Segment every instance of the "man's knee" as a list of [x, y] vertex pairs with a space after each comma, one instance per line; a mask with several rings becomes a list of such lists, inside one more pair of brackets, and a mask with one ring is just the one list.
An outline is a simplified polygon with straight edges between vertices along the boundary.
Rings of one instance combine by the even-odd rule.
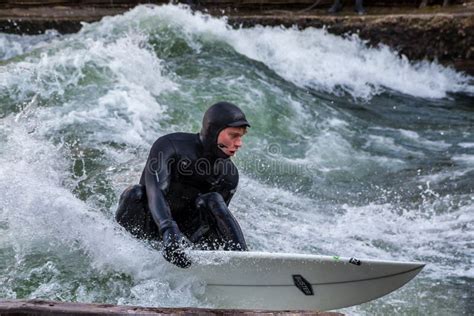
[[196, 205], [198, 209], [203, 207], [209, 209], [211, 212], [216, 213], [227, 213], [229, 212], [226, 204], [221, 194], [217, 192], [211, 192], [209, 193], [203, 194], [199, 196], [196, 200]]
[[121, 203], [124, 200], [133, 200], [137, 201], [142, 200], [145, 194], [145, 188], [144, 186], [140, 184], [136, 184], [136, 185], [129, 186], [129, 187], [125, 189], [121, 195], [120, 199]]
[[220, 203], [225, 203], [225, 202], [222, 195], [220, 193], [216, 192], [211, 192], [206, 194], [209, 202]]
[[119, 201], [119, 205], [117, 211], [115, 215], [116, 221], [121, 224], [125, 221], [131, 216], [130, 211], [142, 206], [143, 201], [145, 196], [145, 186], [138, 184], [130, 186], [123, 191], [120, 197]]

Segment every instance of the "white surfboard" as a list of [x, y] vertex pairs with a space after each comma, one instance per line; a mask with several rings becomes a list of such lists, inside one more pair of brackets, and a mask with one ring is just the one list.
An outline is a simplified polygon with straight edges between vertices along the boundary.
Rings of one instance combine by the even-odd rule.
[[385, 295], [397, 289], [415, 277], [424, 267], [424, 263], [412, 262], [400, 262], [356, 259], [339, 257], [294, 254], [251, 252], [196, 251], [190, 253], [193, 262], [192, 267], [178, 270], [192, 278], [197, 278], [206, 284], [203, 296], [217, 308], [234, 309], [293, 310], [323, 311], [342, 308], [363, 303]]

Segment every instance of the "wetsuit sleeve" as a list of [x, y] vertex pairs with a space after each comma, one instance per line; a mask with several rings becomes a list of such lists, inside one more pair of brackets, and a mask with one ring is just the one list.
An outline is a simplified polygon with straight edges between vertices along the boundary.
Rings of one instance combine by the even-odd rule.
[[227, 206], [229, 206], [230, 203], [236, 190], [236, 186], [235, 189], [233, 189], [229, 191], [226, 190], [226, 191], [222, 193], [222, 195]]
[[228, 207], [237, 189], [239, 178], [238, 170], [233, 165], [233, 170], [230, 175], [228, 175], [226, 180], [225, 183], [224, 189], [220, 192], [223, 197], [225, 202]]
[[162, 233], [165, 228], [175, 225], [175, 223], [172, 217], [171, 211], [165, 196], [169, 189], [171, 177], [171, 169], [176, 159], [176, 152], [171, 142], [165, 138], [159, 138], [153, 145], [150, 152], [145, 168], [144, 176], [148, 205], [153, 218]]

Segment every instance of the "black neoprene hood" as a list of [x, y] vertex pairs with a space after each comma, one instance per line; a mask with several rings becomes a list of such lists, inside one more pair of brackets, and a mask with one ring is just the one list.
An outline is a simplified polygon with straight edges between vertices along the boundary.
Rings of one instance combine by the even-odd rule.
[[228, 158], [217, 146], [217, 141], [218, 135], [225, 127], [250, 127], [250, 125], [241, 109], [237, 106], [228, 102], [218, 102], [210, 107], [204, 114], [200, 136], [205, 152], [209, 153], [213, 156], [221, 158]]

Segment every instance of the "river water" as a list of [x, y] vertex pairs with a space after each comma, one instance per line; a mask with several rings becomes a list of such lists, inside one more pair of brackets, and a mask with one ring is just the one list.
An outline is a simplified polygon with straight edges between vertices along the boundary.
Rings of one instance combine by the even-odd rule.
[[193, 13], [184, 7], [169, 5], [158, 7], [140, 6], [127, 13], [84, 26], [78, 34], [62, 35], [52, 31], [40, 36], [0, 35], [0, 298], [42, 298], [66, 301], [99, 302], [153, 306], [213, 306], [199, 295], [203, 286], [169, 273], [160, 253], [121, 230], [113, 220], [118, 195], [128, 185], [137, 183], [150, 147], [157, 137], [173, 131], [199, 132], [203, 111], [214, 102], [225, 100], [241, 105], [252, 125], [241, 153], [234, 159], [241, 172], [239, 189], [231, 204], [252, 250], [333, 255], [362, 258], [424, 261], [428, 264], [421, 274], [400, 290], [375, 301], [341, 311], [353, 315], [396, 314], [407, 315], [466, 315], [474, 310], [473, 290], [474, 154], [474, 79], [435, 63], [410, 61], [386, 47], [368, 48], [357, 37], [341, 38], [317, 29], [300, 30], [271, 27], [232, 29], [224, 20]]

